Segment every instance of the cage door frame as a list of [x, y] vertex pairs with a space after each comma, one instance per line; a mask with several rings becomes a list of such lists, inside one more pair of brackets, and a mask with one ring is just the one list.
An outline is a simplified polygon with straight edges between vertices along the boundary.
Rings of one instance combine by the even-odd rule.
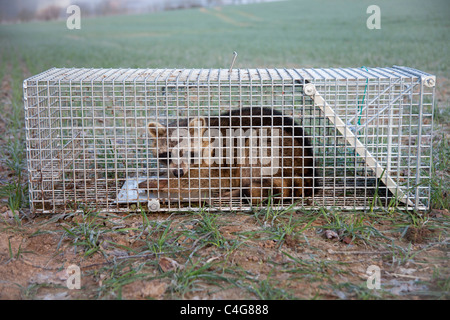
[[375, 158], [357, 137], [348, 127], [346, 124], [326, 101], [320, 93], [316, 89], [315, 84], [309, 83], [304, 86], [304, 93], [312, 98], [315, 107], [319, 107], [324, 114], [342, 135], [347, 141], [364, 160], [367, 165], [375, 172], [377, 178], [381, 180], [398, 200], [412, 207], [417, 207], [409, 198], [408, 195], [401, 190], [398, 185], [390, 176], [386, 170], [386, 168], [383, 168]]

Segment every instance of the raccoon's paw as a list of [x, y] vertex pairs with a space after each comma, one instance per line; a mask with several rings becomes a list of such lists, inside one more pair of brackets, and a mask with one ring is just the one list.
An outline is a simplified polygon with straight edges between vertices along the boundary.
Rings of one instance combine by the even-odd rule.
[[238, 190], [234, 190], [230, 192], [231, 191], [222, 191], [220, 195], [220, 198], [225, 200], [227, 199], [236, 198], [241, 196], [241, 193], [239, 189]]
[[150, 189], [163, 190], [167, 190], [168, 186], [168, 180], [166, 179], [153, 179], [139, 183], [138, 187], [142, 189]]

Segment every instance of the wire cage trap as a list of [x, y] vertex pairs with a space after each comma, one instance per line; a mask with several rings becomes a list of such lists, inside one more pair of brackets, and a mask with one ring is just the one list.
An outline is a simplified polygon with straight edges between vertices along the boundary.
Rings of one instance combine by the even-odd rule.
[[99, 69], [54, 68], [24, 80], [27, 161], [29, 178], [29, 193], [32, 210], [39, 213], [67, 212], [87, 206], [96, 210], [113, 212], [128, 211], [140, 208], [151, 211], [194, 210], [200, 207], [221, 210], [249, 210], [255, 207], [271, 205], [303, 208], [334, 207], [344, 209], [362, 209], [395, 206], [407, 209], [423, 210], [429, 208], [433, 109], [435, 76], [411, 68], [394, 66], [390, 68], [281, 69]]

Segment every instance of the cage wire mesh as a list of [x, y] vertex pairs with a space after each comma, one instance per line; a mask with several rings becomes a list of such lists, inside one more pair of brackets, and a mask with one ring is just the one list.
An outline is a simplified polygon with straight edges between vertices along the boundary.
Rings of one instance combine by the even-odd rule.
[[200, 207], [221, 210], [244, 210], [267, 205], [301, 208], [334, 207], [344, 209], [363, 209], [395, 206], [407, 209], [425, 209], [429, 208], [432, 134], [432, 117], [435, 77], [415, 69], [395, 66], [391, 68], [288, 69], [68, 69], [53, 68], [24, 81], [27, 155], [30, 203], [34, 212], [65, 212], [87, 207], [102, 211], [127, 211], [139, 208], [152, 211], [193, 210]]

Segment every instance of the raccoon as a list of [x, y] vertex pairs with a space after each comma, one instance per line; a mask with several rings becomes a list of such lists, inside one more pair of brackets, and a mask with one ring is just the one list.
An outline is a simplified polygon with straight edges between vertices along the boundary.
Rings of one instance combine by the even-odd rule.
[[255, 205], [267, 200], [269, 196], [282, 201], [297, 199], [313, 195], [317, 187], [313, 151], [309, 138], [304, 136], [303, 128], [290, 117], [275, 109], [259, 107], [248, 107], [225, 112], [217, 116], [184, 118], [171, 122], [166, 126], [157, 122], [149, 122], [148, 129], [161, 168], [167, 168], [167, 179], [150, 180], [142, 186], [173, 194], [196, 192], [200, 195], [211, 190], [219, 191], [220, 199], [247, 198]]

